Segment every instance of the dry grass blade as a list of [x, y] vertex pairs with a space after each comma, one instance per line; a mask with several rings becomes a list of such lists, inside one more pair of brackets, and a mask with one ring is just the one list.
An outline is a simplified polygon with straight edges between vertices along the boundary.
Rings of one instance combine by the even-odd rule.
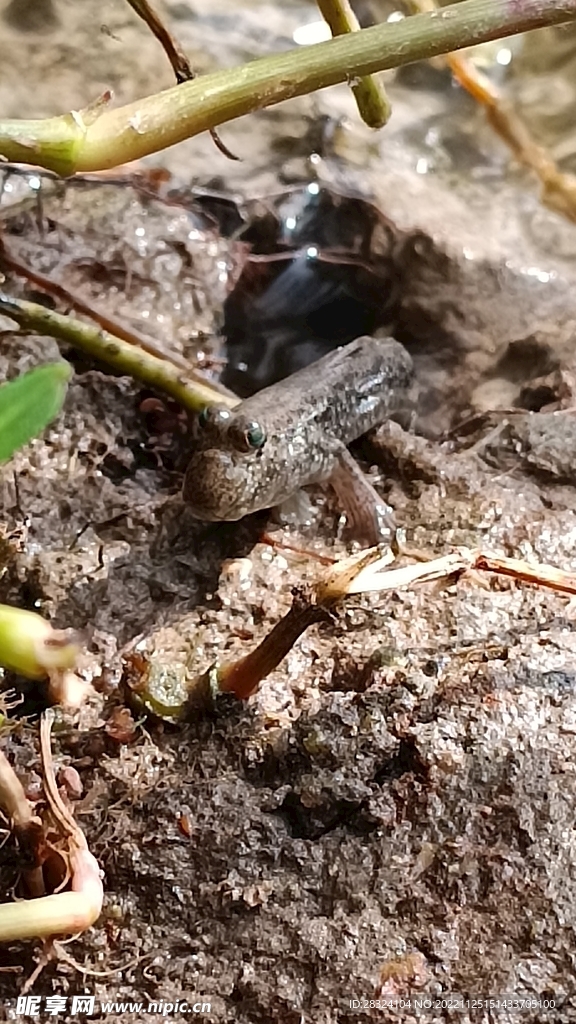
[[565, 594], [576, 595], [576, 575], [546, 564], [533, 565], [522, 560], [502, 557], [479, 551], [476, 554], [473, 568], [512, 577], [521, 582], [542, 586]]
[[514, 578], [519, 582], [535, 584], [568, 594], [576, 594], [576, 576], [546, 564], [532, 565], [521, 560], [502, 557], [477, 550], [462, 548], [453, 553], [423, 562], [389, 569], [393, 556], [389, 549], [374, 547], [337, 562], [326, 571], [313, 589], [297, 591], [290, 610], [252, 652], [232, 663], [211, 669], [216, 690], [232, 693], [240, 699], [246, 699], [254, 693], [263, 679], [274, 670], [308, 626], [328, 618], [331, 608], [348, 596], [364, 593], [375, 593], [443, 580], [449, 580], [471, 570], [482, 570]]
[[322, 577], [316, 587], [316, 598], [319, 604], [327, 606], [335, 603], [348, 594], [354, 592], [352, 588], [355, 582], [366, 572], [370, 575], [379, 572], [394, 560], [394, 555], [388, 547], [377, 546], [362, 551], [348, 558], [336, 562]]
[[[323, 600], [326, 586], [329, 580], [329, 599], [335, 600], [340, 587], [340, 598], [350, 595], [371, 592], [380, 592], [445, 579], [470, 570], [486, 571], [511, 577], [523, 583], [530, 583], [568, 594], [576, 594], [576, 575], [546, 564], [531, 564], [519, 559], [508, 558], [477, 550], [462, 548], [454, 553], [414, 565], [410, 565], [384, 571], [388, 560], [376, 558], [365, 560], [369, 552], [364, 552], [352, 559], [338, 563], [332, 568], [318, 588], [319, 600]], [[371, 549], [375, 554], [379, 549]]]

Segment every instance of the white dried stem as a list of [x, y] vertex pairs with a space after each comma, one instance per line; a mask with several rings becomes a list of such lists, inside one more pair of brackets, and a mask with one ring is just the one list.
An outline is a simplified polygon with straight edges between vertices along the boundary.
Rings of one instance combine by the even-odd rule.
[[0, 906], [0, 942], [37, 938], [42, 939], [57, 935], [73, 935], [84, 931], [96, 921], [101, 911], [103, 899], [103, 888], [99, 864], [88, 848], [85, 836], [62, 801], [56, 783], [51, 755], [50, 736], [53, 712], [45, 712], [41, 725], [41, 748], [46, 796], [52, 813], [69, 843], [68, 863], [71, 879], [71, 890], [31, 900], [21, 901]]

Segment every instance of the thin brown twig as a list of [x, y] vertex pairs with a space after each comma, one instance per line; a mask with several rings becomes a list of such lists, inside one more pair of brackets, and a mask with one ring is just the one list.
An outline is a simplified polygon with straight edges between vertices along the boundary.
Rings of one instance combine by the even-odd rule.
[[[193, 70], [186, 54], [174, 35], [170, 33], [158, 14], [147, 0], [126, 0], [134, 11], [146, 24], [163, 48], [174, 71], [177, 83], [178, 84], [193, 80], [197, 73]], [[223, 143], [215, 129], [211, 128], [209, 133], [215, 145], [222, 154], [232, 161], [241, 160]]]
[[134, 11], [145, 23], [160, 43], [164, 50], [174, 71], [178, 83], [192, 79], [195, 75], [185, 53], [175, 37], [168, 31], [158, 14], [146, 0], [127, 0]]
[[95, 969], [87, 968], [81, 964], [75, 959], [63, 948], [63, 944], [57, 941], [53, 941], [54, 948], [59, 960], [63, 960], [71, 965], [80, 973], [86, 976], [105, 978], [121, 973], [139, 964], [146, 959], [156, 955], [156, 953], [150, 953], [142, 954], [116, 967], [101, 971]]
[[303, 588], [295, 593], [291, 609], [273, 628], [256, 648], [246, 656], [218, 669], [217, 674], [218, 687], [220, 691], [233, 693], [238, 699], [246, 699], [255, 692], [261, 680], [273, 671], [291, 649], [296, 641], [309, 626], [315, 623], [328, 620], [330, 615], [326, 607], [315, 601], [313, 592]]
[[260, 543], [268, 545], [276, 550], [288, 551], [311, 560], [316, 561], [327, 566], [333, 565], [336, 561], [335, 557], [328, 556], [316, 551], [303, 548], [288, 542], [281, 536], [278, 538], [271, 534], [265, 531], [260, 537]]
[[179, 354], [161, 349], [148, 337], [110, 317], [60, 283], [30, 267], [7, 249], [5, 240], [0, 237], [0, 263], [14, 272], [66, 304], [77, 312], [89, 317], [103, 329], [155, 357], [170, 362], [179, 369], [188, 369], [188, 362]]

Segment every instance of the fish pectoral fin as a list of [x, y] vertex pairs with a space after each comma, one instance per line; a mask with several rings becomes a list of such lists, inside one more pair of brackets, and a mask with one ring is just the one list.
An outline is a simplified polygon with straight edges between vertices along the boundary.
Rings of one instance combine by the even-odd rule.
[[371, 545], [386, 543], [394, 548], [396, 540], [396, 526], [392, 509], [377, 492], [370, 481], [346, 447], [342, 445], [336, 464], [328, 480], [336, 494], [356, 539], [362, 540]]

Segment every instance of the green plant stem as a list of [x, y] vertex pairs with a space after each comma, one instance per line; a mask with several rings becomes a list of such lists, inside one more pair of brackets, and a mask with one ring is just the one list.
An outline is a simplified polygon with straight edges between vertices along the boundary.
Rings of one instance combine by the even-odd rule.
[[15, 321], [21, 327], [36, 333], [50, 336], [75, 347], [121, 374], [129, 376], [168, 395], [177, 401], [187, 410], [197, 412], [207, 405], [216, 404], [232, 407], [238, 404], [238, 399], [223, 394], [203, 381], [189, 377], [172, 363], [154, 356], [104, 331], [70, 317], [47, 309], [42, 305], [15, 299], [0, 292], [0, 313]]
[[[391, 106], [382, 83], [371, 76], [362, 76], [351, 88], [356, 100], [359, 114], [368, 126], [375, 129], [382, 128], [390, 118], [391, 112]], [[334, 37], [361, 30], [360, 26], [348, 0], [317, 0], [317, 4]]]
[[0, 121], [0, 153], [11, 161], [37, 164], [62, 174], [105, 169], [149, 155], [240, 116], [331, 85], [520, 32], [576, 20], [576, 0], [467, 0], [434, 12], [415, 15], [397, 23], [380, 25], [315, 45], [260, 59], [238, 68], [207, 75], [114, 110], [102, 104], [87, 111], [38, 121]]
[[[126, 0], [135, 12], [145, 23], [161, 45], [173, 69], [178, 84], [194, 79], [197, 75], [193, 70], [186, 54], [175, 36], [170, 33], [157, 12], [152, 7], [148, 0]], [[214, 129], [210, 129], [210, 134], [217, 148], [230, 159], [235, 161], [239, 159], [225, 146]]]

